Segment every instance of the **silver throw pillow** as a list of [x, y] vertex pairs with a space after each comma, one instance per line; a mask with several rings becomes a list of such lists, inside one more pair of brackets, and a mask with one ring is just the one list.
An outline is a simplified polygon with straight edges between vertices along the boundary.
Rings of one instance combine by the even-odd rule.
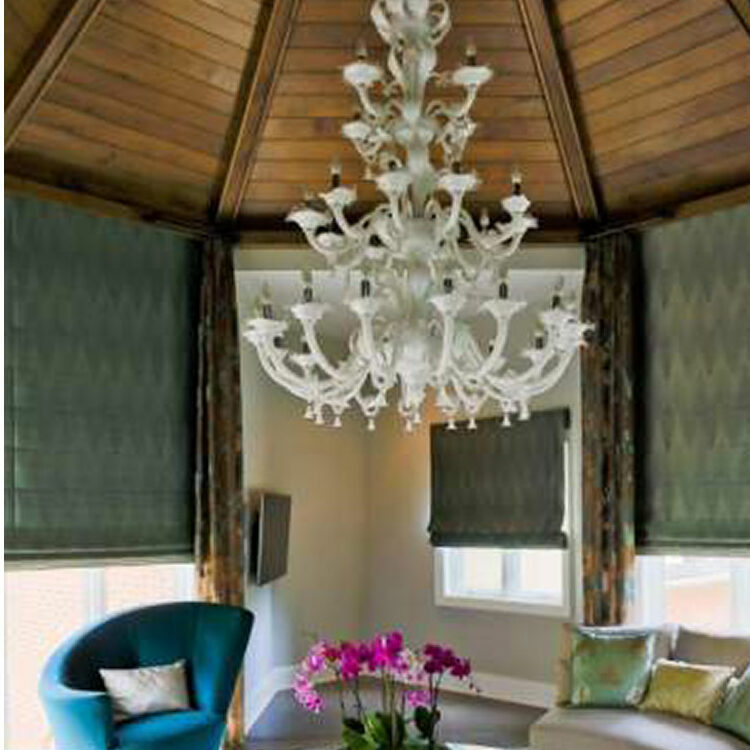
[[118, 722], [153, 713], [190, 709], [184, 659], [173, 664], [129, 669], [100, 669], [99, 671], [113, 705], [114, 720]]

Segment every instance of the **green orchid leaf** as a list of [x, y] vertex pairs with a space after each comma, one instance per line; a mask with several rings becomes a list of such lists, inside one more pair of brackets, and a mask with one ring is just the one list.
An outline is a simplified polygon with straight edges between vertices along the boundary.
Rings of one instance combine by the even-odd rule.
[[349, 729], [360, 734], [365, 734], [365, 728], [363, 722], [357, 718], [352, 717], [348, 717], [343, 720], [344, 727]]
[[345, 746], [348, 750], [376, 750], [378, 743], [373, 743], [366, 733], [362, 733], [348, 727], [344, 726], [342, 733], [342, 739]]
[[386, 748], [390, 747], [390, 722], [386, 722], [384, 714], [378, 713], [365, 714], [364, 722], [365, 734], [374, 743], [376, 747]]
[[414, 723], [421, 736], [426, 739], [432, 738], [434, 730], [440, 719], [440, 712], [429, 709], [423, 706], [420, 706], [414, 709]]

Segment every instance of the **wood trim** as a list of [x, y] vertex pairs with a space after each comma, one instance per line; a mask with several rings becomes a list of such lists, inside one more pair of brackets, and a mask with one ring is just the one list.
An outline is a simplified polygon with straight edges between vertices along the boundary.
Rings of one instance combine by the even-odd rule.
[[726, 0], [737, 17], [747, 33], [750, 37], [750, 0]]
[[544, 0], [518, 0], [519, 8], [551, 121], [555, 137], [575, 208], [580, 219], [587, 221], [599, 221], [600, 212], [593, 180], [571, 99], [569, 87], [553, 34], [551, 22], [544, 5]]
[[750, 204], [750, 182], [737, 185], [730, 185], [713, 192], [687, 200], [667, 205], [657, 211], [646, 211], [629, 216], [622, 216], [609, 222], [600, 229], [590, 233], [584, 233], [582, 237], [584, 241], [618, 232], [630, 230], [640, 230], [672, 221], [685, 219], [709, 214], [741, 205]]
[[713, 193], [709, 195], [683, 203], [675, 211], [675, 218], [686, 218], [710, 213], [744, 204], [750, 204], [750, 183]]
[[213, 229], [209, 224], [183, 217], [163, 213], [147, 207], [97, 196], [91, 193], [67, 187], [52, 185], [31, 178], [6, 173], [4, 182], [6, 193], [30, 195], [40, 199], [63, 203], [103, 217], [131, 220], [158, 226], [199, 238], [205, 238], [215, 236]]
[[248, 57], [248, 66], [255, 66], [252, 75], [246, 70], [245, 80], [252, 79], [238, 102], [239, 120], [232, 132], [230, 156], [227, 169], [223, 179], [217, 210], [217, 221], [233, 221], [239, 214], [247, 182], [251, 174], [265, 122], [269, 114], [274, 93], [301, 0], [273, 0], [273, 5], [269, 12], [262, 11], [256, 26], [256, 34], [262, 34], [261, 52], [256, 56], [251, 52]]
[[62, 66], [104, 5], [107, 0], [69, 0], [60, 11], [56, 12], [29, 53], [16, 77], [9, 87], [5, 103], [5, 151], [11, 146], [24, 123], [29, 117]]

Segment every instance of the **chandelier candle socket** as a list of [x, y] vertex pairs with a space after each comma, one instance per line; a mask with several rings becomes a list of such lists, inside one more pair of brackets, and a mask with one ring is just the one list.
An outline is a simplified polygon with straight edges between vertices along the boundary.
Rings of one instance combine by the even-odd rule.
[[[559, 381], [591, 326], [580, 321], [574, 302], [563, 287], [555, 288], [552, 307], [540, 313], [538, 330], [529, 346], [513, 356], [505, 351], [511, 321], [528, 303], [510, 298], [506, 263], [518, 251], [525, 233], [537, 225], [517, 171], [512, 175], [512, 194], [500, 202], [508, 220], [493, 222], [484, 210], [478, 224], [462, 203], [480, 184], [479, 176], [462, 168], [463, 152], [476, 127], [469, 113], [479, 90], [493, 75], [489, 68], [478, 64], [475, 43], [467, 40], [465, 65], [449, 74], [436, 72], [437, 48], [450, 29], [450, 12], [445, 0], [376, 0], [371, 9], [372, 22], [389, 48], [386, 69], [369, 60], [363, 41], [357, 44], [356, 61], [344, 67], [343, 76], [358, 96], [359, 111], [341, 130], [365, 163], [365, 179], [372, 179], [387, 200], [355, 222], [345, 213], [357, 200], [355, 189], [342, 185], [341, 163], [332, 163], [330, 189], [294, 208], [286, 218], [300, 227], [311, 247], [323, 256], [332, 269], [358, 280], [358, 293], [341, 302], [358, 317], [358, 326], [349, 339], [349, 356], [334, 365], [321, 348], [316, 325], [333, 306], [315, 300], [310, 276], [303, 281], [302, 301], [283, 319], [275, 319], [269, 291], [265, 288], [254, 317], [247, 321], [243, 334], [255, 347], [264, 370], [274, 381], [307, 403], [306, 416], [319, 424], [340, 425], [343, 412], [356, 404], [372, 430], [391, 390], [399, 389], [398, 408], [408, 432], [421, 422], [421, 407], [430, 388], [436, 392], [436, 402], [451, 427], [464, 417], [471, 429], [484, 406], [498, 407], [507, 426], [513, 415], [527, 419], [530, 401]], [[424, 99], [428, 81], [465, 92], [458, 102]], [[483, 316], [495, 325], [489, 344], [480, 344], [475, 331]], [[301, 330], [301, 352], [288, 347], [291, 329]], [[432, 163], [438, 153], [443, 164]]]

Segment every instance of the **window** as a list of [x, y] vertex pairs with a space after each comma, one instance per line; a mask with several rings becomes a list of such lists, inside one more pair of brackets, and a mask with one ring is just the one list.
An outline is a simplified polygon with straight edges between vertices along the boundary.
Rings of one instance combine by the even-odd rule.
[[516, 550], [488, 548], [447, 548], [436, 551], [436, 592], [438, 605], [525, 612], [555, 615], [567, 615], [569, 608], [568, 576], [567, 569], [569, 556], [565, 549], [522, 549]]
[[637, 565], [637, 595], [636, 618], [646, 624], [673, 622], [688, 626], [716, 631], [750, 631], [750, 558], [690, 556], [640, 556]]
[[37, 686], [42, 667], [53, 650], [77, 629], [109, 612], [162, 601], [193, 598], [193, 569], [191, 564], [153, 564], [95, 568], [61, 568], [41, 570], [20, 570], [5, 572], [5, 749], [10, 750], [46, 750], [52, 747], [52, 740], [37, 693]]

